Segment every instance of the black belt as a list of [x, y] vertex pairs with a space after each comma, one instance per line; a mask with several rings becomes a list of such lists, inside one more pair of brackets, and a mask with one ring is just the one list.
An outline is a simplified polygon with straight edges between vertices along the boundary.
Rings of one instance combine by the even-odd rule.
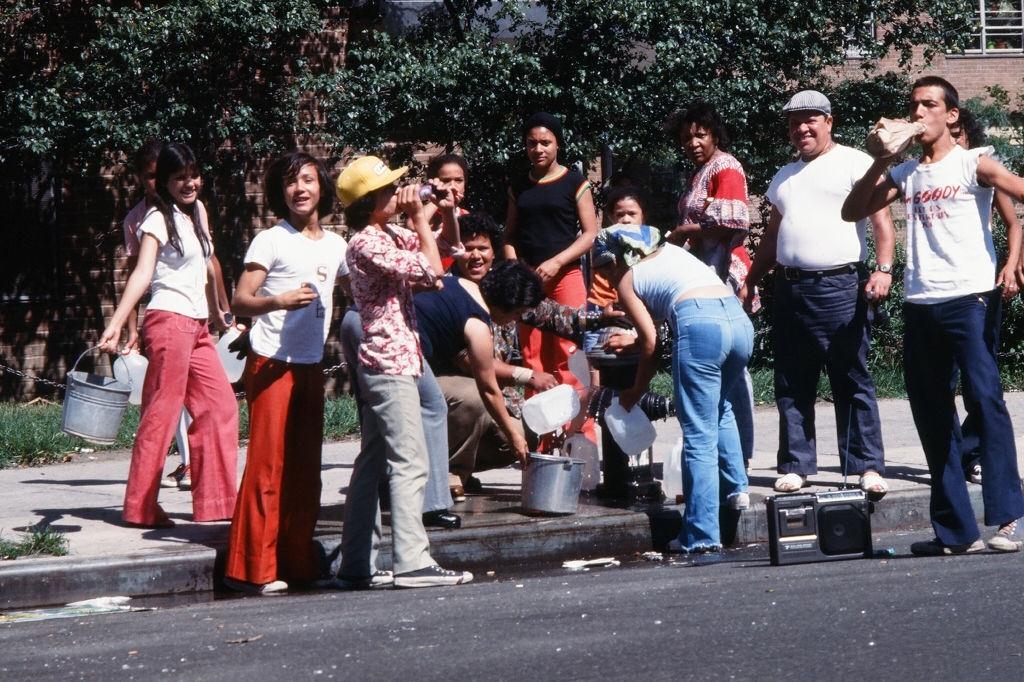
[[860, 263], [850, 263], [836, 268], [826, 269], [812, 270], [786, 266], [781, 267], [782, 273], [785, 280], [794, 281], [802, 279], [831, 276], [854, 273], [858, 271]]

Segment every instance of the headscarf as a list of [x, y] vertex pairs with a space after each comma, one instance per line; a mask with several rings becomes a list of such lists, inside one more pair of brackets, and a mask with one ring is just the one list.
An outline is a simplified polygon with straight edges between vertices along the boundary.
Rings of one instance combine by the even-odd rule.
[[617, 224], [600, 230], [595, 243], [593, 262], [595, 267], [615, 261], [625, 263], [627, 267], [631, 267], [645, 257], [656, 251], [662, 241], [662, 235], [658, 229], [649, 225]]
[[537, 112], [528, 118], [524, 123], [522, 129], [522, 134], [524, 138], [529, 134], [530, 130], [540, 127], [548, 129], [555, 137], [560, 149], [564, 147], [564, 135], [562, 126], [560, 121], [554, 115], [544, 112]]

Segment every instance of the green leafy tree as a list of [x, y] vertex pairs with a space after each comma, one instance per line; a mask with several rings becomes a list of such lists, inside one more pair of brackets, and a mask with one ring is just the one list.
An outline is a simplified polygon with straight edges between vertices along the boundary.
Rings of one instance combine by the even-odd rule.
[[1, 10], [4, 27], [0, 57], [0, 162], [49, 158], [65, 169], [94, 167], [98, 158], [109, 161], [152, 137], [189, 141], [208, 161], [257, 158], [290, 138], [299, 119], [300, 93], [292, 86], [294, 75], [307, 69], [309, 59], [299, 50], [300, 42], [322, 28], [326, 3], [318, 0], [174, 0], [166, 2], [135, 2], [114, 0], [31, 2], [12, 0]]
[[[957, 1], [876, 0], [839, 3], [817, 0], [795, 3], [772, 0], [624, 0], [545, 0], [533, 3], [450, 0], [421, 15], [420, 26], [397, 38], [370, 31], [353, 37], [346, 69], [306, 80], [323, 115], [321, 131], [339, 147], [361, 151], [386, 149], [396, 160], [405, 161], [429, 144], [462, 148], [473, 164], [474, 190], [491, 210], [500, 212], [506, 175], [522, 162], [518, 126], [525, 114], [543, 108], [564, 118], [570, 158], [593, 161], [607, 145], [621, 158], [665, 163], [675, 160], [673, 147], [661, 127], [670, 112], [698, 98], [714, 102], [738, 134], [734, 150], [748, 168], [752, 190], [760, 192], [786, 155], [777, 111], [788, 93], [800, 86], [825, 87], [849, 50], [857, 50], [869, 69], [881, 55], [896, 53], [905, 64], [918, 46], [927, 57], [942, 49], [958, 50], [970, 34], [970, 8]], [[865, 121], [879, 112], [864, 111]]]

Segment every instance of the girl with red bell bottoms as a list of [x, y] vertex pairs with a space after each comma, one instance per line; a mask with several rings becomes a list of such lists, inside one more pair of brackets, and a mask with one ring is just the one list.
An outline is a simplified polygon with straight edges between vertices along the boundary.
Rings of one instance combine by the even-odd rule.
[[198, 166], [194, 153], [184, 144], [164, 145], [156, 163], [156, 197], [138, 230], [140, 241], [137, 264], [128, 281], [121, 301], [100, 339], [99, 348], [115, 354], [126, 319], [148, 288], [152, 294], [141, 333], [150, 360], [143, 388], [140, 422], [134, 446], [126, 489], [123, 518], [128, 524], [146, 527], [167, 527], [175, 525], [157, 502], [165, 455], [183, 406], [194, 416], [188, 434], [192, 474], [193, 516], [195, 521], [216, 521], [229, 519], [235, 506], [238, 415], [236, 401], [206, 326], [211, 323], [219, 330], [228, 326], [217, 302], [211, 258], [214, 249], [199, 209], [198, 195], [200, 184]]
[[[525, 122], [522, 129], [524, 145], [532, 167], [528, 174], [513, 181], [509, 189], [505, 254], [507, 258], [522, 260], [536, 271], [544, 284], [546, 296], [559, 303], [579, 309], [586, 304], [587, 291], [580, 260], [590, 249], [597, 234], [598, 224], [589, 181], [583, 175], [560, 164], [557, 156], [564, 145], [562, 126], [558, 119], [548, 113], [536, 113]], [[536, 372], [547, 372], [578, 390], [583, 387], [568, 368], [568, 357], [575, 349], [575, 343], [521, 324], [519, 333], [524, 365]], [[591, 440], [595, 440], [593, 419], [588, 419], [581, 429]]]
[[250, 417], [250, 437], [247, 459], [231, 530], [224, 584], [236, 590], [261, 594], [286, 590], [291, 582], [309, 583], [320, 577], [320, 559], [312, 538], [319, 512], [324, 399], [324, 377], [321, 361], [331, 319], [333, 294], [337, 282], [347, 289], [346, 243], [343, 238], [322, 228], [321, 220], [332, 212], [333, 200], [330, 177], [321, 163], [307, 153], [291, 152], [271, 162], [263, 186], [267, 203], [280, 222], [255, 236], [244, 258], [245, 268], [232, 299], [235, 312], [255, 319], [249, 335], [250, 348], [244, 378]]

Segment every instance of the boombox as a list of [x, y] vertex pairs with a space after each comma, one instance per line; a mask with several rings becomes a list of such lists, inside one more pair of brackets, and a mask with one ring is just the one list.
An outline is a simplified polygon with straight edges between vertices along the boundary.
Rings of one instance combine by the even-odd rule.
[[871, 557], [872, 553], [870, 518], [871, 505], [862, 490], [841, 490], [818, 493], [798, 493], [766, 497], [770, 550], [771, 565], [779, 565]]

